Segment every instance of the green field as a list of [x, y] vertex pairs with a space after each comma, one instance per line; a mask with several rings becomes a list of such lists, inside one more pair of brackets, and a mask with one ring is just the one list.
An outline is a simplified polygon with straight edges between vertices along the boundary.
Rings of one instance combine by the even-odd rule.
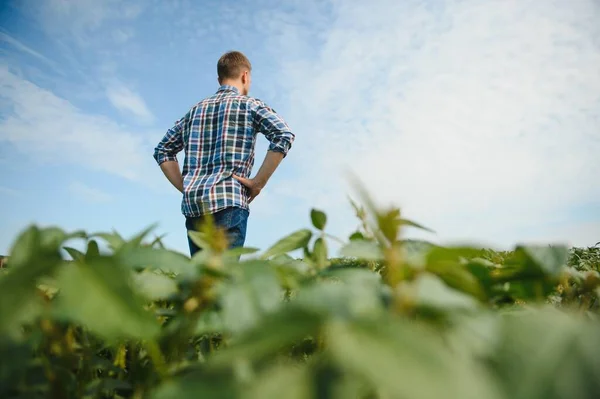
[[[58, 228], [29, 227], [16, 238], [5, 268], [0, 269], [0, 397], [5, 398], [319, 398], [406, 398], [506, 399], [597, 398], [600, 391], [600, 247], [518, 246], [506, 253], [481, 248], [443, 247], [404, 238], [403, 228], [421, 226], [404, 218], [398, 209], [376, 209], [364, 193], [359, 207], [354, 205], [361, 228], [344, 242], [340, 257], [332, 258], [327, 249], [331, 242], [325, 213], [310, 211], [311, 228], [295, 232], [263, 251], [249, 249], [227, 251], [224, 235], [210, 226], [192, 238], [205, 249], [192, 259], [163, 247], [161, 241], [148, 239], [150, 230], [126, 240], [117, 233], [66, 232]], [[109, 254], [98, 251], [100, 240], [111, 248]], [[298, 250], [304, 251], [301, 260], [287, 255]], [[75, 241], [87, 248], [84, 253], [73, 248]], [[60, 254], [68, 251], [70, 261]], [[237, 255], [246, 254], [239, 263]]]

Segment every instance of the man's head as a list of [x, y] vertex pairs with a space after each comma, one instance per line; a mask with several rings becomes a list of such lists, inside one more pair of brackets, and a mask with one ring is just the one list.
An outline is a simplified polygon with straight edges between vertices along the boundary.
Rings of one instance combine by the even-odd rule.
[[251, 64], [247, 57], [239, 51], [230, 51], [221, 56], [217, 64], [218, 81], [220, 85], [227, 84], [237, 87], [243, 95], [248, 95], [251, 83]]

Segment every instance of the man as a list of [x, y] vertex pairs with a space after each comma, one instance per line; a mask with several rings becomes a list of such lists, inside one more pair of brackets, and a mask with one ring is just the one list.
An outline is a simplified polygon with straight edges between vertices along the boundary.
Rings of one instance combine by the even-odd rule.
[[[183, 194], [181, 210], [186, 219], [186, 229], [197, 231], [199, 224], [205, 220], [206, 214], [211, 214], [216, 225], [226, 231], [230, 248], [241, 247], [245, 244], [247, 222], [249, 214], [249, 204], [259, 195], [271, 176], [290, 149], [295, 137], [285, 121], [271, 108], [262, 101], [248, 96], [251, 84], [251, 64], [245, 55], [236, 50], [223, 54], [217, 64], [218, 82], [220, 86], [216, 93], [193, 106], [165, 135], [155, 148], [154, 158], [171, 184]], [[254, 151], [257, 133], [263, 133], [270, 143], [266, 156], [255, 178], [249, 178], [254, 164]], [[185, 160], [182, 173], [175, 155], [185, 149]], [[187, 235], [191, 256], [200, 250]]]

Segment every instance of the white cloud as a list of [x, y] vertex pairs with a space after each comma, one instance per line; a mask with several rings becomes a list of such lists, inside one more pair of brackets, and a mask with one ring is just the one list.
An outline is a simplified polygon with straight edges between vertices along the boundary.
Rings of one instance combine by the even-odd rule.
[[113, 106], [121, 112], [125, 114], [131, 114], [139, 120], [146, 123], [149, 123], [153, 121], [154, 117], [148, 108], [142, 97], [125, 86], [120, 84], [112, 85], [107, 88], [106, 93], [107, 97]]
[[102, 203], [109, 202], [113, 200], [113, 196], [101, 190], [87, 185], [81, 182], [72, 182], [69, 187], [70, 192], [83, 200], [87, 202], [94, 203]]
[[40, 87], [15, 75], [5, 67], [0, 67], [0, 100], [3, 105], [3, 114], [0, 123], [0, 142], [6, 142], [15, 146], [17, 150], [40, 162], [65, 163], [107, 173], [131, 180], [137, 180], [151, 185], [157, 182], [148, 176], [156, 176], [156, 165], [152, 157], [152, 147], [148, 134], [133, 132], [103, 116], [85, 113], [67, 101]]
[[[288, 161], [303, 169], [305, 178], [293, 185], [310, 188], [313, 194], [295, 191], [312, 205], [317, 194], [332, 213], [341, 214], [339, 205], [346, 202], [342, 173], [347, 168], [356, 171], [380, 202], [400, 205], [407, 216], [434, 228], [442, 239], [472, 239], [509, 245], [522, 236], [519, 232], [539, 226], [538, 234], [526, 236], [530, 239], [546, 236], [542, 226], [579, 204], [600, 199], [600, 185], [594, 183], [600, 174], [600, 29], [600, 8], [594, 0], [560, 1], [444, 1], [433, 7], [424, 2], [402, 2], [381, 0], [366, 3], [355, 1], [331, 1], [332, 19], [316, 32], [308, 26], [284, 22], [271, 26], [273, 48], [281, 61], [280, 92], [286, 92], [289, 102], [284, 112], [298, 136]], [[596, 238], [574, 234], [581, 243]], [[284, 31], [286, 42], [277, 38]], [[288, 46], [290, 36], [296, 45]], [[566, 231], [562, 239], [571, 240]]]

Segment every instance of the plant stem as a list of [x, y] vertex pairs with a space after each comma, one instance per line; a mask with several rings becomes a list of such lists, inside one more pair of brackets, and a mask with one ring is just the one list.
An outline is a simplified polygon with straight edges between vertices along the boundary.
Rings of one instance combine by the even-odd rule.
[[161, 379], [165, 379], [168, 378], [168, 374], [165, 360], [163, 355], [158, 344], [155, 340], [151, 340], [146, 343], [146, 347], [149, 355]]

